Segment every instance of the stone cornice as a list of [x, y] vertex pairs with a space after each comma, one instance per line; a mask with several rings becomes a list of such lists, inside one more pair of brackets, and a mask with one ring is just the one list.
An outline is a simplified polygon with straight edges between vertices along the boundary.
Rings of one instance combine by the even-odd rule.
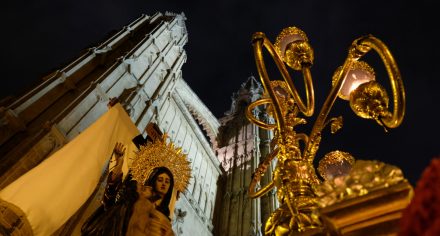
[[213, 165], [216, 169], [218, 172], [218, 174], [221, 174], [220, 163], [215, 154], [213, 150], [205, 138], [203, 134], [200, 130], [195, 120], [184, 103], [182, 99], [179, 95], [178, 93], [172, 93], [172, 98], [175, 102], [187, 121], [189, 125], [190, 125], [199, 141], [208, 155]]
[[218, 120], [200, 99], [191, 89], [188, 85], [184, 80], [180, 80], [176, 82], [176, 91], [182, 99], [185, 105], [190, 108], [192, 113], [193, 111], [197, 117], [196, 118], [200, 119], [201, 124], [204, 128], [208, 134], [212, 142], [214, 142], [219, 133], [220, 124]]

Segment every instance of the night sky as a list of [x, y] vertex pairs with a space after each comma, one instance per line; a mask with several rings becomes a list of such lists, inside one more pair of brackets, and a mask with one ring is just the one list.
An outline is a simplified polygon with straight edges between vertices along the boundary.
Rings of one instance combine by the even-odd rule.
[[[144, 14], [151, 15], [158, 11], [184, 12], [187, 18], [186, 24], [190, 40], [185, 47], [189, 59], [183, 67], [183, 77], [216, 117], [221, 117], [230, 108], [232, 95], [249, 76], [258, 76], [255, 65], [251, 42], [253, 32], [262, 31], [273, 41], [282, 29], [289, 26], [297, 26], [307, 34], [315, 53], [315, 60], [312, 69], [316, 98], [315, 116], [309, 119], [304, 131], [310, 129], [330, 89], [332, 73], [342, 64], [347, 54], [347, 49], [354, 39], [367, 34], [372, 34], [386, 43], [395, 57], [402, 75], [407, 97], [406, 115], [401, 126], [388, 132], [371, 120], [366, 120], [356, 117], [345, 100], [337, 100], [332, 116], [344, 115], [344, 127], [335, 136], [325, 130], [318, 158], [335, 149], [351, 152], [358, 159], [376, 159], [401, 167], [406, 176], [414, 185], [432, 157], [440, 156], [439, 134], [440, 84], [437, 72], [439, 48], [434, 36], [438, 33], [438, 14], [433, 1], [418, 0], [409, 2], [398, 1], [310, 1], [246, 0], [198, 1], [191, 2], [183, 0], [176, 1], [102, 0], [89, 1], [83, 0], [44, 0], [25, 3], [18, 1], [10, 1], [2, 4], [0, 19], [2, 31], [1, 38], [2, 84], [0, 88], [0, 99], [10, 95], [18, 95], [39, 83], [42, 77], [80, 56], [83, 50], [96, 46], [114, 32]], [[370, 52], [365, 60], [375, 67], [377, 80], [389, 90], [389, 81], [376, 53]], [[302, 91], [302, 78], [293, 73], [294, 81]], [[279, 79], [279, 75], [275, 71], [270, 78]]]

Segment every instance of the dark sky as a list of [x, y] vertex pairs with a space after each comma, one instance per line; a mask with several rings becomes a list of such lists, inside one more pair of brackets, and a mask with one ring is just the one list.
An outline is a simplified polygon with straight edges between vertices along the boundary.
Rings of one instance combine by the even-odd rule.
[[[338, 149], [350, 152], [359, 159], [378, 159], [401, 167], [406, 177], [414, 184], [432, 157], [440, 156], [439, 136], [440, 132], [439, 118], [440, 84], [437, 69], [438, 41], [434, 35], [438, 34], [438, 15], [433, 1], [311, 1], [247, 0], [193, 1], [105, 0], [88, 1], [84, 0], [44, 0], [25, 3], [18, 1], [10, 1], [2, 4], [0, 19], [2, 32], [1, 36], [2, 84], [0, 88], [0, 98], [10, 95], [17, 95], [36, 84], [41, 77], [78, 57], [82, 50], [98, 45], [111, 31], [120, 29], [143, 14], [151, 15], [158, 11], [184, 12], [187, 17], [186, 25], [189, 33], [189, 42], [185, 47], [189, 59], [183, 67], [184, 78], [207, 106], [219, 118], [230, 108], [231, 96], [250, 75], [257, 75], [251, 43], [252, 33], [262, 31], [273, 41], [278, 33], [285, 27], [296, 26], [305, 31], [315, 51], [315, 62], [312, 68], [316, 97], [316, 115], [330, 90], [331, 77], [336, 68], [342, 64], [347, 54], [347, 48], [355, 38], [371, 33], [387, 44], [395, 57], [403, 77], [407, 98], [407, 112], [402, 126], [387, 133], [373, 121], [357, 118], [350, 109], [347, 102], [338, 99], [332, 116], [344, 115], [344, 128], [334, 136], [325, 131], [318, 157], [332, 150]], [[377, 80], [389, 89], [389, 81], [376, 55], [370, 51], [368, 58], [376, 68]], [[312, 126], [315, 118], [310, 118], [306, 127]], [[300, 79], [294, 81], [302, 88]], [[278, 74], [272, 72], [273, 78], [277, 78]]]

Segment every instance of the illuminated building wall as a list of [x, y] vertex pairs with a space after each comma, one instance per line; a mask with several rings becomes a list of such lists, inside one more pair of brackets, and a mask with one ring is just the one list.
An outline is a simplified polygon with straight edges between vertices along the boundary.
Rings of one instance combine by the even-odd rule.
[[[0, 190], [44, 160], [83, 131], [108, 110], [107, 105], [110, 99], [117, 98], [141, 133], [145, 134], [145, 128], [149, 121], [157, 122], [162, 131], [168, 133], [172, 141], [183, 149], [192, 163], [192, 178], [188, 190], [182, 194], [176, 205], [173, 227], [177, 235], [211, 235], [213, 228], [212, 222], [218, 178], [221, 173], [221, 169], [212, 147], [218, 132], [219, 122], [186, 83], [183, 79], [181, 68], [187, 59], [184, 47], [188, 39], [184, 14], [158, 13], [152, 16], [143, 15], [99, 45], [89, 49], [74, 61], [44, 78], [41, 84], [20, 97], [0, 103], [1, 130], [0, 135]], [[62, 227], [57, 231], [56, 235], [78, 235], [80, 227], [84, 221], [99, 204], [104, 183], [102, 183], [84, 206]]]

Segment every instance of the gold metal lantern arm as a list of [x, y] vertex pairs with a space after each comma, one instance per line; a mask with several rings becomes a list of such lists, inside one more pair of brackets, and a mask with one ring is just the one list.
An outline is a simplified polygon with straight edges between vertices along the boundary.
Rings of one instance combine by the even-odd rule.
[[[283, 150], [281, 156], [285, 157], [286, 150], [291, 149], [295, 149], [296, 153], [300, 153], [299, 147], [284, 148], [302, 139], [306, 144], [308, 140], [307, 134], [298, 134], [292, 132], [295, 125], [304, 124], [305, 120], [296, 117], [298, 111], [302, 112], [305, 116], [309, 116], [313, 115], [315, 101], [314, 98], [314, 91], [310, 69], [313, 59], [313, 51], [309, 45], [307, 38], [303, 32], [296, 28], [292, 27], [282, 33], [277, 40], [287, 48], [285, 57], [280, 51], [280, 45], [273, 45], [262, 32], [258, 32], [253, 35], [253, 42], [255, 59], [261, 80], [267, 96], [249, 105], [246, 111], [246, 116], [251, 122], [264, 129], [269, 130], [275, 130], [276, 138], [274, 138]], [[255, 187], [260, 180], [261, 175], [265, 173], [270, 161], [278, 155], [280, 149], [275, 149], [258, 167], [256, 170], [249, 188], [249, 197], [255, 198], [263, 195], [275, 186], [273, 181], [266, 186], [255, 192]], [[267, 49], [281, 74], [286, 85], [281, 81], [270, 81], [263, 58], [263, 47]], [[295, 70], [301, 70], [302, 72], [306, 91], [306, 104], [301, 98], [293, 83], [286, 66], [285, 63]], [[272, 111], [271, 113], [275, 120], [275, 124], [267, 124], [257, 119], [252, 112], [256, 107], [261, 105], [267, 105]], [[278, 85], [291, 95], [285, 99], [278, 97], [275, 90]], [[286, 102], [290, 104], [289, 106], [294, 106], [289, 113], [286, 108]], [[291, 131], [285, 132], [287, 130]]]
[[278, 155], [279, 151], [279, 149], [275, 149], [266, 157], [264, 161], [259, 164], [254, 173], [253, 176], [252, 180], [249, 186], [248, 192], [248, 196], [251, 198], [256, 198], [260, 197], [265, 194], [269, 191], [274, 187], [274, 183], [273, 180], [268, 184], [264, 187], [255, 192], [255, 189], [257, 184], [260, 180], [261, 176], [263, 176], [269, 167], [270, 166], [270, 162]]
[[[327, 122], [327, 117], [353, 65], [363, 56], [372, 49], [377, 52], [385, 65], [391, 84], [393, 96], [393, 107], [394, 109], [392, 114], [387, 110], [388, 106], [387, 102], [388, 98], [385, 91], [378, 83], [374, 81], [360, 85], [359, 87], [351, 92], [350, 99], [350, 105], [355, 113], [362, 118], [375, 119], [381, 124], [382, 123], [389, 128], [395, 128], [399, 126], [403, 119], [405, 111], [405, 95], [404, 88], [400, 73], [394, 58], [388, 48], [383, 42], [371, 35], [368, 35], [354, 40], [351, 46], [347, 57], [342, 67], [335, 75], [336, 79], [330, 92], [326, 99], [309, 136], [309, 142], [305, 150], [304, 155], [306, 159], [313, 160], [321, 140], [321, 133]], [[358, 100], [364, 102], [364, 104], [354, 104], [354, 96], [358, 96]], [[375, 108], [379, 102], [387, 104], [380, 105], [380, 109]], [[373, 95], [377, 97], [367, 97]], [[380, 99], [386, 100], [385, 102]]]
[[276, 51], [274, 46], [267, 38], [264, 33], [258, 32], [253, 35], [253, 42], [255, 59], [258, 71], [264, 88], [267, 92], [272, 100], [275, 112], [274, 117], [277, 123], [278, 129], [284, 128], [285, 122], [282, 116], [278, 99], [277, 99], [274, 91], [270, 85], [270, 80], [264, 63], [262, 50], [263, 46], [266, 48], [276, 64], [284, 80], [288, 85], [288, 92], [293, 96], [295, 103], [299, 109], [305, 116], [309, 116], [313, 115], [314, 107], [314, 92], [310, 69], [308, 66], [304, 66], [302, 70], [306, 89], [306, 103], [304, 103], [295, 87], [284, 63]]
[[257, 106], [262, 105], [268, 104], [272, 104], [272, 103], [271, 99], [267, 98], [262, 98], [264, 99], [260, 99], [252, 103], [247, 107], [246, 112], [246, 116], [251, 122], [264, 129], [269, 130], [275, 129], [278, 126], [275, 124], [268, 124], [261, 121], [254, 117], [254, 116], [252, 113], [252, 112]]
[[382, 121], [386, 127], [390, 128], [394, 128], [398, 127], [401, 123], [403, 119], [405, 112], [405, 103], [406, 105], [405, 92], [404, 87], [400, 72], [393, 56], [387, 46], [380, 40], [372, 35], [370, 35], [361, 38], [356, 42], [360, 45], [373, 49], [378, 53], [384, 64], [388, 74], [390, 81], [392, 90], [393, 98], [393, 111], [391, 116], [380, 117]]
[[[313, 51], [304, 32], [295, 27], [284, 28], [277, 38], [275, 44], [271, 43], [262, 32], [255, 33], [252, 38], [255, 59], [260, 79], [264, 88], [263, 98], [250, 104], [245, 114], [249, 120], [264, 129], [274, 130], [274, 137], [271, 142], [272, 151], [256, 169], [253, 175], [248, 194], [252, 198], [260, 197], [275, 187], [278, 200], [282, 203], [279, 208], [274, 211], [266, 223], [265, 229], [265, 235], [297, 235], [291, 232], [308, 232], [307, 236], [325, 229], [317, 199], [317, 187], [323, 183], [317, 176], [313, 162], [321, 141], [323, 129], [329, 125], [332, 133], [337, 132], [342, 126], [343, 121], [342, 116], [331, 118], [327, 118], [338, 96], [349, 101], [351, 109], [362, 118], [373, 119], [381, 125], [387, 128], [396, 128], [401, 124], [405, 111], [405, 94], [401, 76], [394, 58], [385, 44], [375, 37], [368, 35], [354, 40], [349, 49], [347, 57], [342, 66], [337, 69], [332, 78], [332, 87], [320, 111], [309, 135], [296, 132], [295, 126], [306, 123], [305, 119], [298, 116], [300, 111], [305, 116], [313, 116], [314, 106], [314, 92], [310, 68], [313, 63]], [[374, 71], [367, 63], [359, 60], [372, 49], [377, 52], [384, 64], [391, 83], [393, 107], [392, 113], [388, 108], [389, 99], [385, 89], [376, 81]], [[263, 48], [268, 50], [284, 80], [270, 80], [263, 58]], [[287, 70], [287, 66], [292, 69], [302, 72], [305, 86], [305, 100], [300, 97]], [[272, 180], [268, 185], [256, 190], [257, 185], [274, 158], [278, 160], [272, 175]], [[269, 121], [264, 122], [255, 117], [253, 112], [256, 106], [266, 105], [266, 113], [274, 118], [274, 124]], [[334, 176], [335, 170], [328, 168], [328, 176]]]

